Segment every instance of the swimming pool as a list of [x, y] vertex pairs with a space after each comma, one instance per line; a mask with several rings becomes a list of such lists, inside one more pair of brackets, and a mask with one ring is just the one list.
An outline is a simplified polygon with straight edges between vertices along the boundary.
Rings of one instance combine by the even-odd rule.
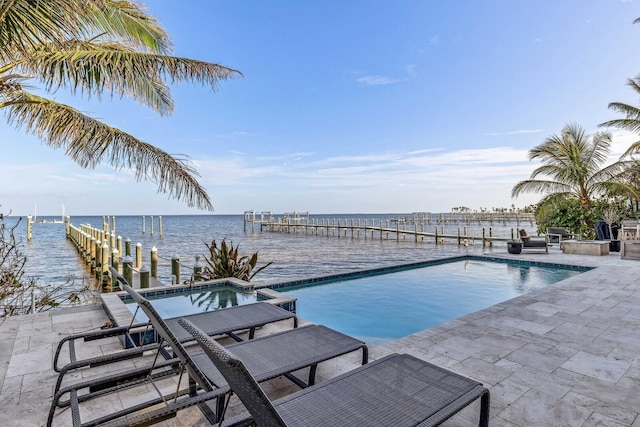
[[292, 286], [276, 286], [277, 291], [297, 299], [296, 310], [299, 317], [315, 323], [322, 324], [363, 340], [371, 345], [381, 344], [465, 315], [579, 274], [589, 268], [584, 268], [538, 263], [509, 262], [486, 259], [467, 258], [444, 263], [440, 262], [432, 263], [427, 266], [380, 274], [366, 274], [323, 281], [317, 280]]
[[[152, 301], [154, 307], [163, 318], [169, 318], [225, 308], [240, 305], [254, 303], [258, 301], [258, 294], [254, 291], [244, 290], [229, 286], [207, 288], [195, 290], [185, 289], [181, 292], [145, 292], [144, 296]], [[133, 314], [136, 310], [137, 304], [129, 297], [124, 303]], [[143, 322], [147, 320], [146, 316], [139, 309], [135, 316]]]

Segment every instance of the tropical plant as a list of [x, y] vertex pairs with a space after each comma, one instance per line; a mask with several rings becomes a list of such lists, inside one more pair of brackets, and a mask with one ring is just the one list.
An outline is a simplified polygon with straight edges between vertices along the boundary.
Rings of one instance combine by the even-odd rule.
[[591, 209], [585, 210], [577, 198], [571, 198], [565, 199], [560, 198], [540, 206], [536, 211], [536, 218], [537, 230], [539, 234], [544, 234], [548, 227], [563, 227], [587, 240], [596, 238], [595, 225], [599, 219], [603, 219], [609, 224], [611, 236], [614, 231], [610, 228], [615, 224], [620, 224], [623, 219], [627, 217], [629, 213], [622, 202], [609, 198], [597, 199], [592, 201]]
[[228, 246], [223, 238], [219, 248], [214, 239], [210, 245], [206, 245], [210, 252], [209, 257], [204, 257], [207, 264], [201, 274], [201, 277], [206, 280], [232, 277], [247, 281], [251, 281], [258, 273], [273, 263], [270, 262], [254, 271], [253, 272], [258, 260], [258, 252], [253, 253], [251, 257], [245, 256], [241, 256], [238, 249], [240, 245], [233, 246], [233, 242]]
[[[541, 160], [543, 164], [532, 172], [530, 179], [518, 182], [512, 189], [512, 197], [516, 197], [525, 192], [541, 193], [543, 197], [537, 204], [541, 209], [546, 204], [565, 199], [576, 199], [585, 210], [589, 210], [595, 198], [612, 194], [632, 191], [632, 188], [621, 179], [630, 166], [630, 162], [620, 161], [604, 166], [610, 151], [611, 135], [605, 132], [597, 132], [590, 136], [578, 124], [570, 123], [563, 128], [560, 135], [553, 135], [545, 139], [543, 143], [529, 151], [529, 160]], [[548, 179], [538, 179], [539, 175]]]
[[[599, 125], [602, 127], [612, 127], [629, 131], [633, 133], [640, 134], [640, 107], [636, 107], [622, 102], [611, 102], [608, 108], [623, 115], [623, 118], [610, 120]], [[625, 195], [630, 199], [637, 210], [639, 205], [640, 183], [640, 161], [635, 157], [640, 151], [640, 141], [636, 141], [630, 145], [620, 159], [629, 159], [627, 173], [625, 179], [628, 184], [634, 191]], [[640, 96], [640, 77], [633, 79], [628, 79], [627, 84], [630, 87]], [[640, 19], [633, 22], [635, 23], [640, 22]]]
[[53, 148], [62, 148], [69, 157], [84, 168], [94, 168], [103, 161], [118, 169], [127, 168], [133, 171], [137, 180], [150, 180], [156, 183], [159, 191], [197, 208], [211, 210], [212, 206], [206, 191], [196, 180], [197, 173], [186, 157], [175, 157], [117, 128], [110, 126], [67, 105], [31, 92], [30, 81], [40, 82], [47, 93], [52, 94], [63, 88], [74, 94], [101, 99], [104, 95], [129, 97], [163, 115], [171, 114], [173, 105], [169, 84], [184, 81], [193, 81], [216, 89], [220, 80], [241, 76], [239, 72], [218, 64], [170, 56], [171, 44], [169, 36], [160, 26], [155, 18], [145, 13], [140, 5], [124, 0], [0, 0], [0, 107], [6, 111], [9, 124], [35, 135]]

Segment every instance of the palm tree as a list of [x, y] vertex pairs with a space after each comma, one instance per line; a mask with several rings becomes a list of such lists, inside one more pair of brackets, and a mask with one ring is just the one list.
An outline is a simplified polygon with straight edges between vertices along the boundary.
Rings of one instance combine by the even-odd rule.
[[[601, 127], [613, 127], [630, 131], [634, 133], [640, 133], [640, 108], [623, 103], [617, 102], [613, 102], [608, 105], [609, 109], [622, 114], [624, 118], [611, 120], [598, 125]], [[622, 157], [629, 156], [640, 152], [640, 140], [631, 145], [623, 155]], [[640, 94], [640, 81], [637, 77], [636, 79], [628, 79], [627, 83], [636, 93]]]
[[[610, 120], [599, 125], [601, 127], [612, 127], [626, 130], [635, 133], [640, 133], [640, 108], [632, 106], [628, 104], [619, 102], [612, 102], [607, 106], [612, 110], [622, 114], [624, 118]], [[628, 159], [628, 169], [625, 180], [634, 191], [627, 195], [634, 203], [637, 210], [640, 191], [640, 161], [635, 157], [640, 151], [640, 141], [633, 142], [621, 157], [621, 159]], [[640, 77], [633, 79], [628, 79], [627, 83], [636, 93], [640, 95]], [[640, 22], [640, 18], [633, 22], [635, 23]]]
[[112, 127], [69, 106], [31, 92], [28, 82], [34, 80], [40, 82], [48, 94], [64, 88], [72, 93], [100, 99], [104, 95], [129, 97], [163, 115], [171, 114], [173, 105], [169, 84], [181, 81], [192, 81], [217, 89], [219, 81], [241, 76], [240, 72], [218, 64], [170, 56], [171, 43], [168, 35], [154, 18], [143, 11], [139, 5], [125, 0], [0, 0], [0, 107], [6, 111], [9, 124], [35, 135], [53, 148], [62, 148], [69, 157], [84, 168], [94, 168], [103, 161], [118, 169], [131, 169], [138, 181], [151, 180], [157, 184], [158, 190], [197, 208], [209, 210], [213, 209], [206, 191], [197, 181], [198, 174], [186, 158], [175, 157], [119, 129]]
[[[512, 189], [512, 197], [516, 197], [522, 193], [527, 192], [539, 193], [545, 196], [538, 202], [539, 207], [560, 199], [577, 199], [584, 208], [589, 209], [595, 197], [609, 195], [613, 192], [628, 191], [628, 186], [619, 180], [621, 176], [629, 166], [629, 162], [619, 161], [603, 168], [610, 150], [611, 134], [604, 132], [597, 132], [590, 137], [579, 125], [571, 123], [562, 128], [561, 135], [553, 135], [545, 139], [543, 143], [529, 151], [529, 160], [541, 160], [543, 164], [532, 172], [530, 179], [518, 182]], [[548, 179], [536, 179], [540, 176], [546, 176]]]

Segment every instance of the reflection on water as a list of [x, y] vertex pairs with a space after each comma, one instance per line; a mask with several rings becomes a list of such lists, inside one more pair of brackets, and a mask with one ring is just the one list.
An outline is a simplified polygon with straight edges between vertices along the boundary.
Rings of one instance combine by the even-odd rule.
[[[154, 307], [162, 317], [169, 318], [226, 308], [228, 307], [253, 303], [257, 302], [257, 296], [255, 292], [244, 292], [240, 290], [229, 287], [220, 287], [206, 290], [191, 290], [187, 289], [184, 293], [180, 293], [158, 296], [152, 296], [148, 298], [153, 301]], [[126, 304], [130, 311], [135, 314], [138, 319], [142, 321], [147, 320], [146, 316], [141, 315], [139, 311], [136, 313], [137, 304], [132, 301]]]
[[238, 293], [231, 289], [226, 288], [219, 290], [213, 290], [196, 294], [190, 294], [189, 297], [192, 305], [197, 307], [203, 311], [209, 311], [238, 305]]

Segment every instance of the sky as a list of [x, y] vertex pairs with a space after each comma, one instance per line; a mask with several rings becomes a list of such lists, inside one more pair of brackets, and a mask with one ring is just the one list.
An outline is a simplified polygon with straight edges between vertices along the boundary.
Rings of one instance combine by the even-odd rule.
[[[191, 83], [173, 84], [174, 114], [164, 117], [126, 98], [85, 99], [60, 91], [49, 95], [174, 155], [188, 155], [213, 203], [215, 214], [240, 214], [245, 211], [308, 212], [312, 214], [446, 212], [461, 205], [473, 209], [530, 205], [541, 197], [530, 193], [511, 199], [511, 189], [541, 164], [528, 160], [528, 151], [573, 121], [593, 133], [600, 123], [620, 117], [607, 108], [610, 101], [640, 105], [637, 95], [625, 83], [640, 74], [640, 24], [631, 24], [640, 14], [640, 0], [436, 0], [293, 1], [146, 0], [145, 5], [172, 37], [174, 55], [213, 62], [241, 71], [244, 77], [221, 82], [216, 90]], [[58, 150], [14, 127], [0, 117], [0, 213], [18, 215], [60, 215], [63, 209], [67, 215], [143, 215], [208, 214], [159, 192], [153, 182], [137, 182], [131, 172], [102, 165], [93, 170], [83, 169]], [[613, 129], [611, 161], [615, 160], [638, 136]]]

